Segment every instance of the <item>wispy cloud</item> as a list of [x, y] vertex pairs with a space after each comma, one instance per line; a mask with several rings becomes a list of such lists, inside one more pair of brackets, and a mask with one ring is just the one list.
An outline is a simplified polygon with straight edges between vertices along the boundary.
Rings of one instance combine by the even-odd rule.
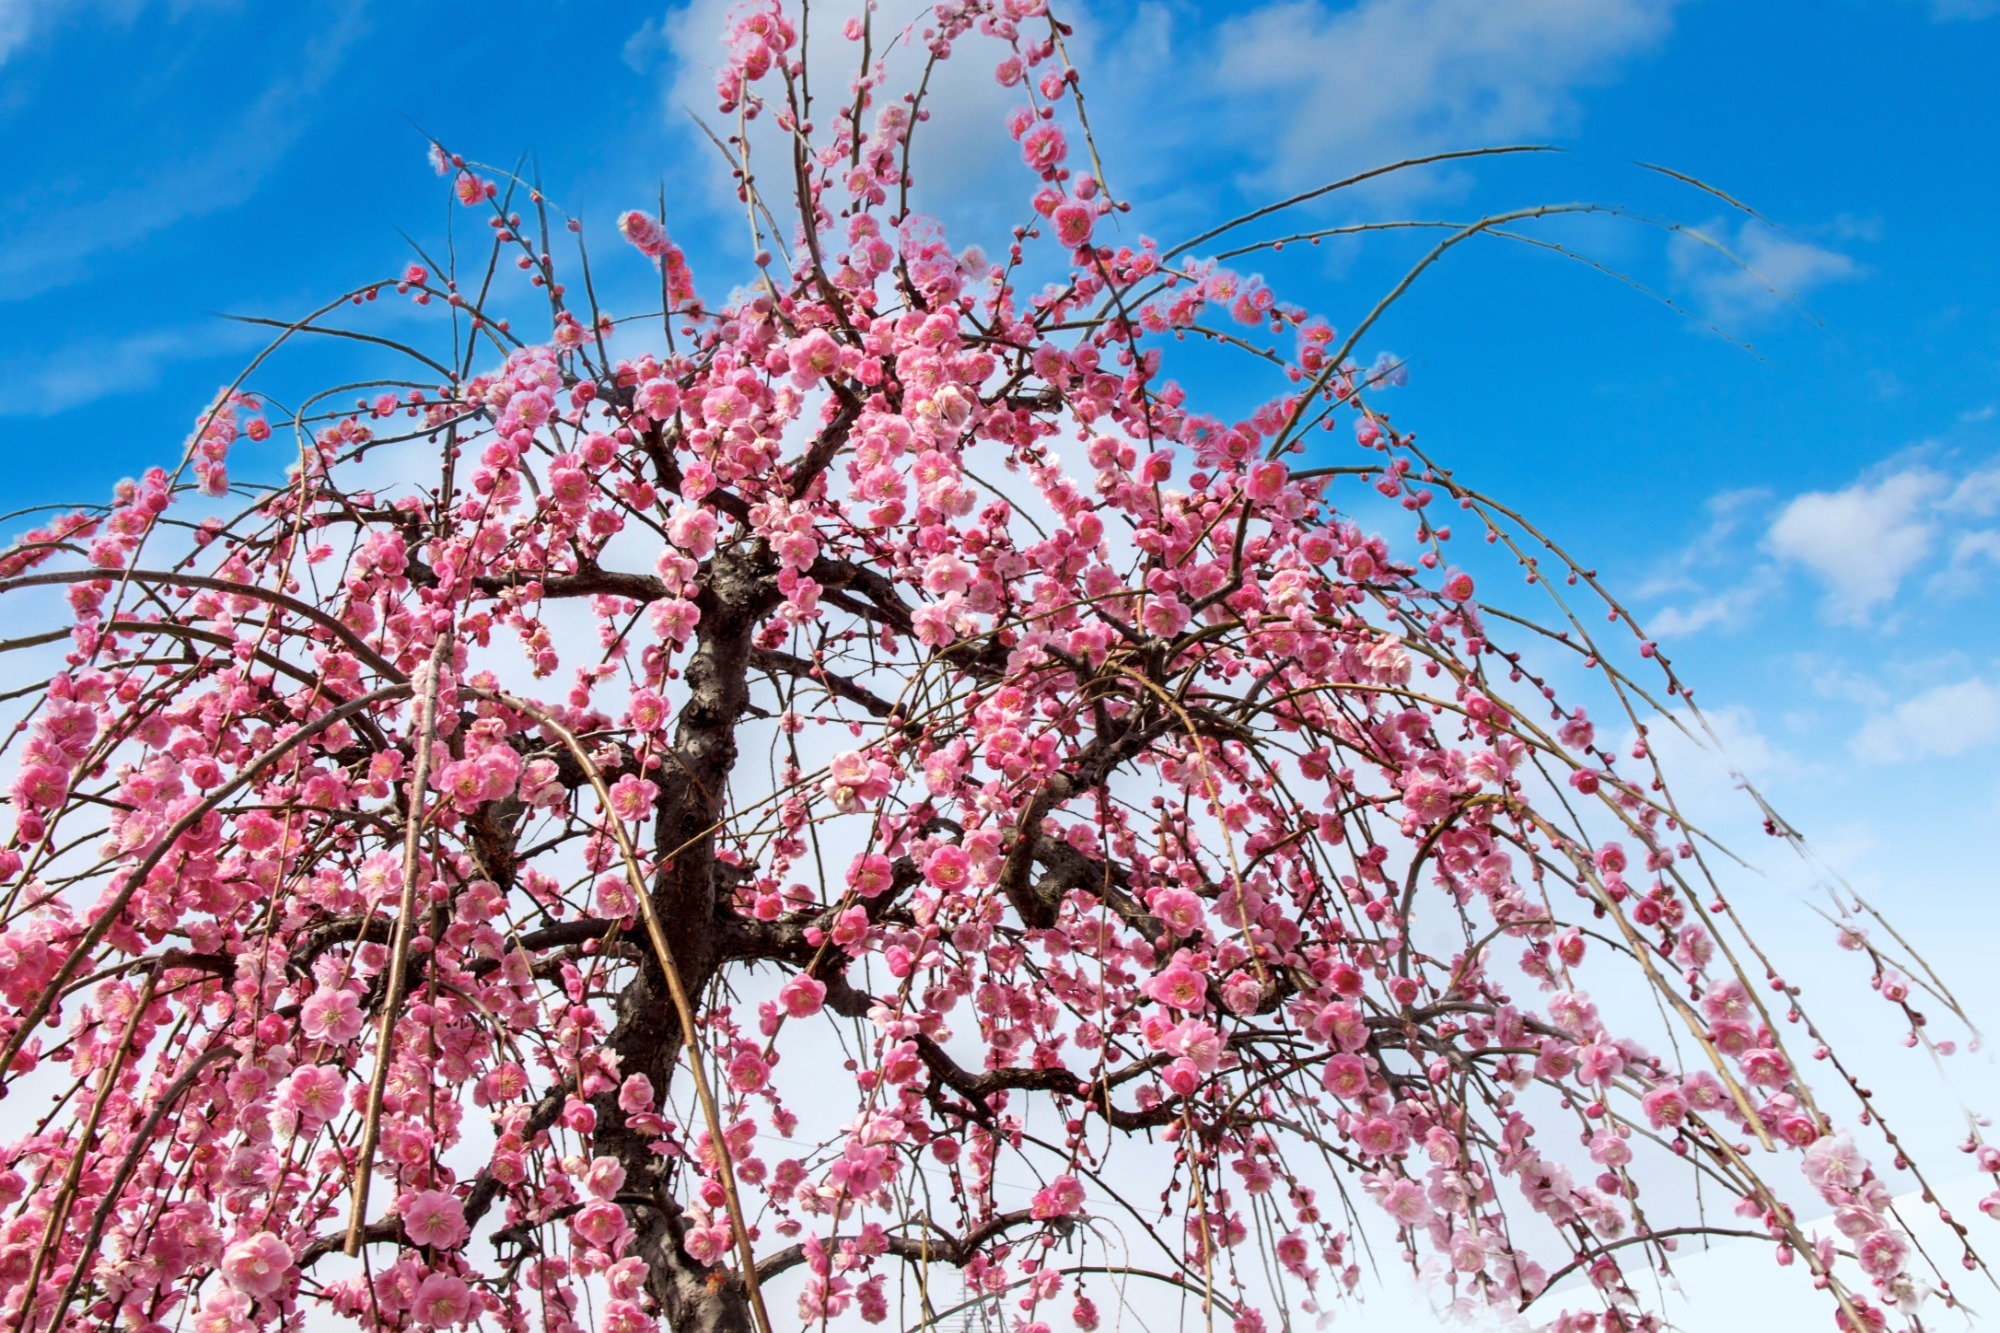
[[[1749, 218], [1732, 231], [1725, 223], [1715, 222], [1695, 233], [1677, 232], [1669, 240], [1669, 257], [1675, 279], [1707, 317], [1727, 327], [1741, 324], [1795, 303], [1829, 283], [1856, 278], [1862, 270], [1851, 257], [1799, 235], [1779, 231]], [[1867, 231], [1844, 219], [1823, 230], [1836, 239], [1866, 239]]]
[[1750, 612], [1774, 590], [1776, 581], [1764, 575], [1734, 586], [1696, 596], [1692, 600], [1667, 606], [1649, 616], [1646, 623], [1647, 632], [1662, 639], [1686, 637], [1706, 629], [1739, 625], [1747, 619]]
[[[1771, 499], [1769, 492], [1753, 487], [1718, 493], [1704, 504], [1710, 520], [1704, 531], [1671, 557], [1660, 572], [1635, 588], [1634, 595], [1645, 600], [1672, 599], [1645, 617], [1645, 631], [1658, 638], [1685, 637], [1709, 628], [1735, 626], [1776, 587], [1777, 581], [1769, 568], [1756, 568], [1742, 578], [1741, 533], [1756, 523]], [[1718, 574], [1732, 581], [1717, 591]]]
[[41, 354], [36, 359], [0, 362], [0, 417], [47, 417], [106, 398], [152, 389], [172, 365], [240, 349], [258, 340], [258, 333], [243, 325], [215, 321], [206, 324], [147, 330], [112, 339], [90, 340]]
[[1991, 17], [2000, 12], [2000, 0], [1924, 0], [1932, 18], [1937, 22], [1974, 21]]
[[[31, 41], [65, 24], [74, 24], [86, 16], [98, 22], [129, 24], [154, 0], [0, 0], [0, 65], [29, 46]], [[215, 4], [230, 4], [235, 0], [171, 0], [167, 7], [174, 15]]]
[[[1212, 64], [1215, 88], [1236, 111], [1223, 122], [1260, 160], [1267, 184], [1294, 185], [1434, 151], [1561, 134], [1579, 118], [1575, 89], [1614, 81], [1626, 61], [1657, 46], [1670, 30], [1675, 0], [1375, 0], [1335, 9], [1318, 0], [1283, 0], [1244, 12], [1221, 25]], [[1433, 174], [1424, 184], [1436, 188], [1444, 178]]]
[[[88, 202], [25, 214], [28, 223], [17, 231], [0, 232], [0, 301], [19, 300], [69, 284], [86, 272], [91, 257], [131, 245], [175, 223], [241, 204], [309, 123], [308, 106], [366, 30], [366, 0], [346, 0], [332, 23], [314, 35], [304, 48], [204, 150], [192, 158], [160, 162]], [[4, 43], [6, 5], [20, 9], [27, 25], [38, 7], [30, 0], [0, 0], [0, 43]]]
[[34, 29], [34, 8], [29, 0], [0, 0], [0, 64], [2, 64], [27, 42]]

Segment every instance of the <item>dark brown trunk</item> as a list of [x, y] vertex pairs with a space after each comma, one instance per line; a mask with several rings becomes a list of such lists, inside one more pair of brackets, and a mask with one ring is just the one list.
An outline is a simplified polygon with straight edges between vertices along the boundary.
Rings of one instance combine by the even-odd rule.
[[[674, 752], [656, 775], [661, 791], [653, 834], [659, 865], [651, 891], [686, 991], [696, 1006], [724, 963], [717, 926], [724, 886], [718, 883], [713, 829], [726, 812], [725, 799], [738, 749], [735, 732], [749, 705], [749, 659], [753, 634], [778, 601], [772, 564], [762, 544], [720, 551], [703, 573], [698, 638], [683, 673], [689, 696], [677, 723]], [[621, 1200], [637, 1236], [634, 1251], [648, 1267], [647, 1291], [672, 1333], [749, 1333], [755, 1326], [739, 1282], [732, 1280], [735, 1255], [716, 1265], [699, 1264], [684, 1250], [680, 1195], [690, 1187], [682, 1162], [652, 1152], [650, 1136], [629, 1129], [614, 1090], [595, 1098], [597, 1152], [617, 1158], [627, 1173]], [[682, 1057], [684, 1037], [663, 977], [649, 954], [615, 1003], [616, 1021], [607, 1041], [623, 1076], [643, 1072], [664, 1099]], [[698, 1121], [680, 1128], [689, 1142], [705, 1127]]]

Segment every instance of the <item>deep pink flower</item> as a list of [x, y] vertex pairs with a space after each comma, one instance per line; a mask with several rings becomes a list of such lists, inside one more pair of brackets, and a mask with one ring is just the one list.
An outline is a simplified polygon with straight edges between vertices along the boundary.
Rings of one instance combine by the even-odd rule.
[[1027, 165], [1039, 171], [1049, 172], [1062, 162], [1067, 152], [1066, 140], [1061, 130], [1054, 125], [1045, 122], [1028, 131], [1022, 141], [1022, 156]]
[[466, 1222], [462, 1205], [454, 1196], [439, 1190], [425, 1190], [414, 1193], [402, 1201], [399, 1208], [406, 1234], [412, 1243], [442, 1249], [456, 1249], [469, 1236], [470, 1230]]
[[470, 1316], [472, 1306], [470, 1290], [465, 1282], [454, 1276], [442, 1273], [431, 1273], [418, 1286], [411, 1308], [421, 1323], [434, 1327], [464, 1324]]
[[586, 1245], [606, 1251], [614, 1249], [622, 1237], [630, 1233], [622, 1207], [607, 1200], [598, 1200], [588, 1205], [572, 1219], [572, 1228], [577, 1238]]
[[1088, 204], [1072, 201], [1056, 206], [1051, 217], [1058, 241], [1066, 248], [1074, 250], [1090, 244], [1095, 218], [1095, 209]]
[[1191, 1010], [1204, 1007], [1206, 1002], [1206, 981], [1203, 976], [1184, 963], [1176, 963], [1153, 978], [1148, 985], [1148, 993], [1161, 1002], [1183, 1010]]

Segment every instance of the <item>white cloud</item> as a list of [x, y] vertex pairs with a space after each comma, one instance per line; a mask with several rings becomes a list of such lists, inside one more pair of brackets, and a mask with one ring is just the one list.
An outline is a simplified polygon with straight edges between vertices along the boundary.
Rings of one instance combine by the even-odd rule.
[[[1764, 734], [1754, 713], [1739, 705], [1703, 711], [1703, 715], [1712, 734], [1712, 752], [1720, 762], [1751, 780], [1768, 781], [1795, 770], [1798, 762], [1770, 741]], [[1662, 729], [1653, 731], [1657, 741]]]
[[1725, 627], [1741, 623], [1747, 614], [1771, 588], [1768, 579], [1758, 579], [1719, 592], [1700, 597], [1685, 605], [1670, 605], [1648, 617], [1645, 626], [1649, 634], [1662, 639], [1688, 636], [1710, 627]]
[[1977, 677], [1934, 687], [1908, 698], [1888, 711], [1866, 721], [1850, 746], [1858, 758], [1882, 763], [1928, 757], [1953, 756], [2000, 740], [2000, 687]]
[[[1848, 256], [1746, 218], [1733, 233], [1724, 222], [1712, 222], [1698, 233], [1678, 232], [1668, 239], [1669, 258], [1676, 278], [1710, 319], [1727, 326], [1769, 313], [1797, 301], [1819, 286], [1859, 276], [1859, 266]], [[1843, 220], [1830, 226], [1829, 233], [1841, 239], [1863, 239], [1865, 234]]]
[[1217, 91], [1238, 109], [1229, 119], [1244, 145], [1259, 153], [1269, 184], [1312, 184], [1357, 167], [1380, 165], [1425, 152], [1548, 137], [1565, 131], [1578, 117], [1574, 88], [1613, 81], [1624, 61], [1657, 45], [1670, 29], [1674, 0], [1371, 0], [1334, 10], [1319, 0], [1282, 0], [1226, 20], [1218, 32], [1213, 74]]
[[1830, 492], [1808, 492], [1786, 503], [1766, 535], [1766, 547], [1782, 560], [1805, 566], [1826, 588], [1825, 615], [1835, 623], [1864, 623], [1874, 608], [1894, 597], [1904, 581], [1932, 551], [1937, 539], [1936, 509], [1951, 488], [1947, 478], [1927, 467], [1912, 467]]

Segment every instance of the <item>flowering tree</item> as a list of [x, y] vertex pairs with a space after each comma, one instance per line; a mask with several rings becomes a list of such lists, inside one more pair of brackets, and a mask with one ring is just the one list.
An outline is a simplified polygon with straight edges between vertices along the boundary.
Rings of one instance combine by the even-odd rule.
[[[1812, 1272], [1843, 1328], [1878, 1327], [1950, 1283], [1918, 1260], [1865, 1143], [1912, 1171], [1915, 1162], [1721, 900], [1642, 740], [1659, 714], [1557, 597], [1558, 634], [1481, 604], [1438, 508], [1538, 577], [1597, 586], [1516, 515], [1464, 488], [1370, 406], [1381, 377], [1351, 359], [1380, 306], [1346, 336], [1195, 251], [1121, 242], [1061, 25], [1035, 0], [950, 4], [895, 39], [924, 53], [922, 83], [894, 92], [871, 20], [847, 24], [860, 74], [813, 108], [800, 20], [765, 2], [737, 14], [719, 84], [756, 264], [753, 287], [711, 303], [657, 216], [628, 212], [618, 230], [659, 269], [659, 321], [622, 326], [597, 308], [580, 236], [565, 264], [541, 193], [435, 149], [461, 201], [491, 223], [484, 268], [417, 265], [342, 302], [401, 295], [449, 320], [452, 348], [280, 413], [239, 381], [203, 413], [185, 461], [30, 534], [0, 560], [0, 593], [67, 596], [69, 626], [3, 646], [66, 652], [10, 734], [12, 833], [0, 855], [0, 1056], [14, 1137], [0, 1152], [0, 1307], [11, 1329], [296, 1327], [315, 1310], [378, 1327], [733, 1330], [852, 1318], [922, 1326], [973, 1300], [1088, 1330], [1142, 1278], [1244, 1333], [1320, 1309], [1360, 1279], [1363, 1233], [1385, 1234], [1463, 1301], [1545, 1311], [1559, 1329], [1650, 1328], [1637, 1277], [1698, 1232], [1766, 1236]], [[999, 61], [1034, 210], [996, 259], [952, 248], [908, 206], [910, 136], [943, 60]], [[1180, 339], [1232, 344], [1271, 369], [1273, 396], [1235, 423], [1201, 411], [1163, 366]], [[1549, 682], [1593, 673], [1636, 737], [1628, 764]], [[298, 446], [281, 485], [231, 486], [228, 454], [282, 429]], [[1919, 992], [1942, 989], [1845, 929], [1920, 1036]], [[497, 314], [509, 257], [548, 313], [533, 343]], [[757, 188], [747, 147], [750, 121], [776, 125], [782, 193]], [[1360, 499], [1415, 516], [1411, 554], [1357, 526]], [[1335, 426], [1361, 446], [1352, 465], [1315, 466], [1307, 444]], [[1495, 216], [1444, 234], [1433, 258], [1545, 209]], [[1615, 603], [1642, 667], [1681, 687]], [[1803, 1232], [1797, 1205], [1834, 1210], [1836, 1235]], [[1795, 1157], [1820, 1199], [1786, 1201]], [[1735, 1208], [1696, 1215], [1690, 1180]]]

